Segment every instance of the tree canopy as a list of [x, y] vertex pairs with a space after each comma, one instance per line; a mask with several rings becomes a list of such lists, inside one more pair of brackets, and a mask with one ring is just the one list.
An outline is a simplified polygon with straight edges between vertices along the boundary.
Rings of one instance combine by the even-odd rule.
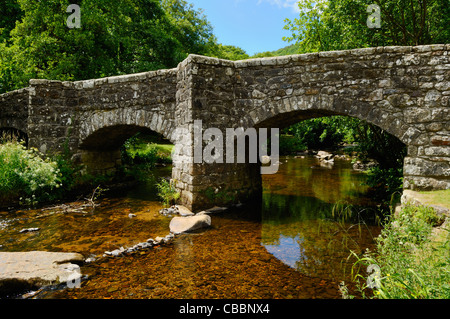
[[[217, 43], [212, 27], [201, 10], [195, 9], [193, 5], [184, 0], [53, 0], [39, 1], [17, 0], [4, 0], [0, 6], [0, 93], [27, 86], [30, 78], [43, 78], [55, 80], [81, 80], [123, 74], [127, 74], [174, 67], [191, 53], [234, 59], [245, 58], [246, 54], [242, 49]], [[66, 11], [69, 4], [78, 4], [81, 9], [81, 28], [68, 28], [66, 21], [69, 15]]]
[[[447, 43], [450, 38], [450, 5], [449, 0], [320, 0], [302, 0], [298, 3], [300, 11], [299, 17], [293, 20], [286, 19], [285, 29], [291, 31], [292, 35], [283, 39], [290, 42], [295, 41], [298, 45], [299, 53], [349, 49], [356, 48], [395, 45], [419, 45], [437, 43]], [[367, 21], [370, 14], [367, 9], [372, 3], [380, 7], [381, 28], [368, 28]]]

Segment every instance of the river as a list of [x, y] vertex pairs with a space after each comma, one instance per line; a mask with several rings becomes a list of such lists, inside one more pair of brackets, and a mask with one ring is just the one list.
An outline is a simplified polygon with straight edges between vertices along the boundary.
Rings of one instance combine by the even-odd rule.
[[[170, 219], [157, 213], [162, 207], [155, 195], [156, 191], [150, 182], [117, 196], [98, 199], [96, 207], [84, 206], [85, 200], [47, 208], [0, 213], [0, 251], [31, 251], [36, 250], [78, 252], [96, 260], [81, 267], [84, 278], [81, 288], [44, 290], [36, 297], [65, 299], [80, 298], [139, 298], [150, 299], [169, 298], [284, 299], [341, 298], [339, 282], [351, 283], [351, 267], [356, 259], [349, 258], [351, 250], [360, 256], [366, 248], [374, 249], [374, 239], [381, 229], [376, 223], [373, 205], [363, 184], [366, 175], [353, 170], [349, 161], [336, 159], [334, 166], [321, 166], [317, 158], [307, 157], [282, 157], [278, 174], [263, 176], [263, 197], [261, 203], [250, 203], [220, 214], [212, 215], [212, 227], [202, 232], [177, 236], [171, 244], [117, 258], [101, 257], [105, 251], [132, 246], [147, 239], [168, 235]], [[165, 167], [156, 171], [156, 176], [170, 176], [171, 168]], [[39, 228], [37, 232], [20, 233], [20, 229]], [[353, 208], [350, 217], [348, 213], [350, 204]]]

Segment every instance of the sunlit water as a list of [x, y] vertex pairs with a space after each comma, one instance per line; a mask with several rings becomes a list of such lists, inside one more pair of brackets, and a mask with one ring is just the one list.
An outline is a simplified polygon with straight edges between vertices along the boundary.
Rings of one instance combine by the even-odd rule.
[[[364, 223], [356, 208], [352, 217], [343, 221], [339, 216], [340, 210], [333, 209], [338, 202], [363, 207], [372, 204], [365, 194], [367, 190], [362, 184], [365, 176], [352, 170], [349, 162], [337, 160], [333, 168], [320, 166], [318, 160], [312, 157], [302, 158], [282, 158], [279, 174], [263, 176], [264, 190], [262, 203], [252, 203], [212, 217], [212, 228], [202, 232], [178, 236], [170, 245], [119, 258], [102, 258], [103, 252], [136, 244], [169, 233], [170, 218], [161, 216], [158, 212], [162, 207], [155, 196], [155, 190], [151, 183], [118, 196], [98, 200], [95, 208], [82, 206], [83, 202], [68, 203], [61, 207], [0, 213], [0, 251], [29, 251], [36, 250], [78, 252], [98, 259], [94, 262], [83, 266], [82, 273], [88, 277], [79, 289], [67, 289], [40, 293], [39, 298], [305, 298], [341, 298], [338, 288], [340, 281], [351, 282], [351, 267], [355, 260], [349, 257], [351, 251], [360, 254], [367, 248], [373, 248], [373, 239], [381, 229], [375, 225], [370, 211], [365, 209]], [[158, 171], [158, 176], [170, 175], [170, 167]], [[20, 233], [25, 228], [39, 228], [38, 232]]]

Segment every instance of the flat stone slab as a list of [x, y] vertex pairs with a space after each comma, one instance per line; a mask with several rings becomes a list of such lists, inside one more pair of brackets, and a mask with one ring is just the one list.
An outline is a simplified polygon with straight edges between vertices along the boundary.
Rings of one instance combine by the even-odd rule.
[[175, 234], [179, 234], [196, 230], [203, 228], [210, 227], [211, 225], [211, 217], [205, 214], [203, 215], [188, 216], [186, 217], [174, 217], [171, 221], [169, 227], [171, 232]]
[[79, 266], [72, 263], [84, 263], [84, 258], [81, 254], [75, 253], [45, 252], [41, 251], [34, 251], [30, 252], [0, 252], [0, 291], [9, 289], [10, 286], [19, 283], [29, 286], [39, 287], [54, 284], [58, 284], [74, 278], [73, 275], [75, 271], [79, 270]]

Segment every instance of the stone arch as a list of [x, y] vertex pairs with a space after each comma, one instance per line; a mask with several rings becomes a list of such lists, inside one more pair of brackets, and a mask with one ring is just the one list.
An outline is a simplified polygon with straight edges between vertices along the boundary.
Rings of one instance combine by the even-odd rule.
[[392, 126], [385, 127], [386, 122], [383, 118], [381, 121], [369, 121], [365, 118], [361, 116], [353, 116], [348, 114], [314, 109], [309, 110], [300, 110], [280, 113], [272, 117], [269, 117], [255, 124], [255, 127], [260, 128], [277, 128], [282, 129], [306, 120], [316, 118], [336, 116], [342, 116], [354, 118], [373, 125], [388, 133], [399, 141], [395, 143], [399, 146], [404, 147], [407, 151], [410, 139], [405, 137], [409, 136], [403, 132], [401, 128], [405, 125], [400, 121], [393, 121]]
[[[313, 109], [306, 110], [297, 110], [285, 112], [281, 112], [271, 117], [252, 119], [254, 128], [279, 128], [281, 129], [305, 120], [316, 118], [334, 116], [346, 116], [359, 119], [360, 120], [374, 125], [380, 128], [399, 139], [403, 143], [407, 146], [411, 141], [411, 140], [404, 130], [406, 125], [401, 120], [395, 119], [388, 120], [390, 118], [382, 114], [374, 120], [370, 120], [360, 114], [353, 114], [317, 109]], [[378, 113], [375, 108], [372, 113]]]
[[124, 109], [118, 109], [110, 111], [95, 113], [81, 123], [78, 149], [81, 152], [76, 156], [81, 163], [85, 165], [87, 172], [94, 174], [110, 174], [116, 171], [117, 167], [121, 164], [121, 148], [125, 141], [138, 133], [154, 133], [169, 141], [172, 141], [172, 132], [170, 122], [166, 120], [159, 114], [149, 114], [143, 111], [135, 111]]
[[[249, 113], [247, 120], [254, 127], [258, 128], [262, 127], [269, 128], [273, 127], [280, 128], [286, 127], [304, 120], [320, 117], [333, 116], [337, 115], [353, 117], [379, 127], [397, 138], [408, 146], [418, 137], [413, 126], [409, 126], [398, 113], [389, 111], [389, 102], [385, 101], [375, 104], [364, 101], [346, 98], [324, 97], [319, 95], [315, 96], [303, 95], [299, 95], [277, 100], [269, 99], [259, 103], [264, 106]], [[381, 103], [385, 107], [380, 107]]]
[[88, 147], [96, 136], [102, 135], [105, 130], [120, 141], [124, 136], [128, 136], [130, 132], [135, 134], [139, 131], [148, 129], [161, 135], [165, 138], [173, 142], [173, 120], [167, 119], [160, 113], [154, 113], [141, 110], [135, 110], [127, 108], [121, 108], [109, 111], [101, 112], [97, 112], [80, 121], [79, 147], [82, 149]]

